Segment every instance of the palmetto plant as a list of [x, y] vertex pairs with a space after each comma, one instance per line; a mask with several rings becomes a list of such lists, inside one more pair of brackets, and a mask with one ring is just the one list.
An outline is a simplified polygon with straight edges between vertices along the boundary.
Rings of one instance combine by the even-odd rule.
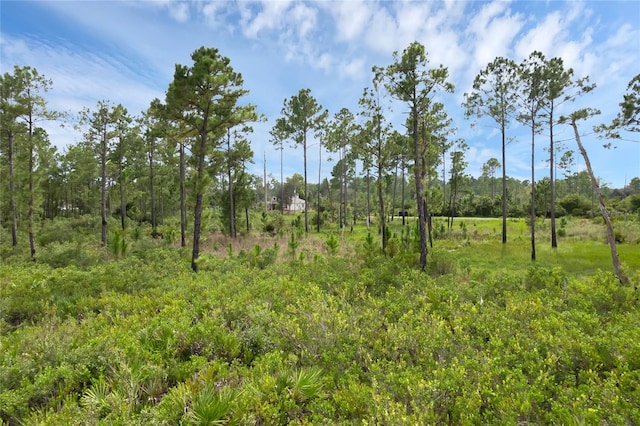
[[325, 382], [320, 369], [314, 368], [303, 368], [289, 372], [288, 381], [288, 392], [291, 397], [297, 404], [301, 405], [312, 399], [325, 397], [324, 389], [325, 387]]
[[325, 383], [321, 370], [317, 368], [302, 368], [291, 370], [281, 370], [275, 380], [275, 391], [277, 395], [279, 414], [279, 423], [284, 424], [293, 419], [300, 417], [304, 411], [307, 404], [312, 400], [318, 398], [324, 398], [326, 395], [324, 391]]
[[229, 419], [232, 409], [232, 405], [239, 392], [228, 387], [217, 390], [215, 383], [207, 383], [198, 391], [193, 400], [192, 410], [189, 415], [190, 423], [196, 425], [212, 425], [231, 424]]
[[108, 247], [109, 251], [113, 256], [117, 258], [124, 257], [126, 253], [128, 245], [125, 240], [122, 231], [118, 230], [113, 232], [111, 237], [108, 241]]
[[103, 417], [111, 411], [111, 405], [110, 400], [111, 388], [104, 376], [100, 376], [89, 388], [85, 390], [81, 398], [81, 405], [90, 409], [96, 413], [98, 417]]

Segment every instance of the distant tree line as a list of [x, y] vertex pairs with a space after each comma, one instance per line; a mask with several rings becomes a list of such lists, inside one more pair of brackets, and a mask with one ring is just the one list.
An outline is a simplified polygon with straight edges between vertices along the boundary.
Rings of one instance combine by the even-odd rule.
[[[284, 210], [295, 192], [305, 199], [304, 232], [310, 232], [310, 221], [319, 232], [323, 223], [337, 223], [343, 233], [360, 220], [379, 231], [382, 251], [387, 247], [386, 222], [415, 217], [418, 223], [421, 269], [426, 267], [432, 216], [447, 216], [449, 228], [457, 216], [503, 216], [502, 242], [507, 244], [506, 217], [530, 216], [532, 257], [535, 261], [535, 217], [550, 218], [552, 247], [557, 247], [555, 219], [563, 215], [590, 216], [598, 215], [598, 194], [607, 198], [608, 209], [628, 215], [640, 212], [640, 178], [634, 176], [624, 188], [613, 189], [596, 179], [592, 169], [576, 172], [576, 151], [553, 139], [555, 127], [575, 124], [598, 111], [582, 110], [566, 116], [558, 116], [558, 107], [596, 89], [587, 77], [576, 78], [572, 69], [565, 67], [561, 58], [548, 58], [536, 51], [519, 64], [507, 58], [497, 58], [479, 72], [462, 106], [469, 118], [491, 120], [500, 131], [501, 159], [491, 158], [483, 165], [480, 177], [469, 176], [466, 142], [456, 136], [456, 128], [437, 94], [454, 91], [446, 66], [430, 67], [425, 47], [414, 41], [402, 53], [395, 52], [389, 66], [373, 67], [371, 85], [363, 89], [357, 112], [344, 108], [332, 113], [322, 107], [307, 88], [284, 100], [280, 118], [276, 119], [271, 131], [273, 145], [282, 151], [300, 145], [304, 154], [304, 175], [282, 176], [265, 178], [248, 173], [247, 166], [255, 157], [251, 147], [252, 123], [264, 120], [256, 106], [244, 102], [247, 91], [241, 76], [217, 49], [201, 47], [192, 53], [192, 65], [177, 65], [164, 100], [154, 99], [142, 114], [133, 117], [125, 106], [104, 100], [72, 117], [47, 109], [46, 93], [54, 83], [30, 67], [17, 67], [0, 77], [0, 224], [10, 235], [14, 246], [25, 233], [34, 258], [39, 222], [60, 217], [100, 216], [102, 246], [110, 239], [109, 217], [117, 216], [122, 235], [130, 222], [149, 222], [154, 236], [165, 219], [179, 217], [181, 246], [192, 243], [192, 269], [196, 271], [204, 217], [213, 212], [220, 219], [221, 231], [235, 238], [240, 228], [252, 228], [250, 211]], [[630, 82], [616, 119], [595, 129], [602, 138], [615, 142], [621, 131], [639, 131], [640, 74]], [[506, 176], [506, 151], [510, 133], [517, 123], [531, 130], [531, 179], [522, 181]], [[73, 122], [82, 139], [58, 153], [41, 124], [45, 121]], [[330, 178], [322, 179], [320, 160], [315, 181], [307, 163], [308, 148], [328, 151], [335, 160]], [[535, 176], [535, 146], [545, 132], [550, 173], [542, 179]], [[396, 129], [387, 119], [392, 111], [408, 113], [404, 125]], [[589, 162], [578, 139], [581, 155]], [[275, 196], [276, 204], [264, 202]]]

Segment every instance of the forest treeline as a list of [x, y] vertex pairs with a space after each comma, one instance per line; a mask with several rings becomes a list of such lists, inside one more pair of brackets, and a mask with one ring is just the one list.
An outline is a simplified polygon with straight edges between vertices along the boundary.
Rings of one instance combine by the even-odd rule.
[[[420, 265], [424, 271], [427, 260], [427, 243], [432, 215], [447, 216], [450, 228], [456, 216], [503, 216], [502, 242], [507, 243], [506, 217], [531, 216], [532, 257], [535, 261], [535, 217], [550, 217], [552, 246], [557, 246], [555, 218], [563, 215], [592, 216], [613, 211], [626, 215], [640, 212], [640, 178], [634, 176], [624, 188], [613, 189], [598, 181], [591, 168], [577, 172], [578, 152], [552, 137], [557, 126], [573, 125], [584, 162], [589, 162], [580, 142], [577, 122], [599, 112], [587, 108], [565, 116], [558, 116], [559, 105], [570, 102], [596, 89], [586, 76], [578, 76], [558, 58], [548, 58], [536, 51], [521, 63], [498, 57], [479, 72], [462, 106], [471, 120], [487, 120], [501, 130], [502, 158], [492, 158], [484, 164], [481, 177], [470, 177], [467, 168], [468, 143], [456, 137], [454, 124], [437, 94], [455, 91], [445, 66], [431, 67], [424, 46], [414, 41], [401, 53], [395, 52], [390, 65], [372, 68], [372, 85], [364, 89], [357, 111], [324, 109], [306, 88], [284, 101], [280, 117], [275, 120], [270, 133], [274, 148], [284, 153], [293, 144], [304, 152], [304, 175], [251, 175], [245, 166], [255, 158], [251, 146], [252, 123], [264, 120], [257, 106], [244, 102], [248, 92], [241, 75], [217, 49], [201, 47], [192, 53], [193, 65], [177, 65], [164, 100], [154, 99], [143, 113], [134, 117], [125, 106], [103, 100], [73, 116], [48, 109], [47, 93], [54, 83], [33, 68], [16, 66], [2, 76], [0, 107], [0, 224], [11, 233], [12, 246], [27, 237], [32, 258], [36, 256], [38, 230], [44, 221], [87, 215], [101, 216], [101, 245], [108, 245], [110, 216], [118, 217], [122, 232], [132, 223], [149, 222], [154, 236], [160, 236], [158, 228], [167, 218], [180, 217], [180, 245], [192, 244], [192, 269], [196, 271], [203, 220], [213, 215], [220, 219], [220, 231], [234, 237], [243, 230], [265, 225], [251, 222], [249, 212], [263, 209], [267, 215], [283, 212], [295, 192], [305, 199], [304, 231], [331, 222], [346, 228], [359, 221], [367, 221], [380, 229], [383, 252], [387, 241], [385, 220], [406, 220], [407, 215], [417, 218], [421, 248]], [[606, 142], [617, 139], [622, 131], [637, 132], [640, 114], [640, 75], [635, 76], [629, 84], [616, 119], [595, 129]], [[522, 181], [506, 175], [506, 142], [516, 125], [531, 129], [531, 179]], [[73, 124], [82, 138], [59, 153], [42, 124], [51, 121]], [[329, 179], [321, 179], [322, 170], [308, 170], [307, 149], [324, 149], [336, 160]], [[549, 171], [542, 179], [535, 175], [535, 143], [547, 145]], [[391, 107], [409, 113], [403, 126], [395, 129], [388, 119]]]

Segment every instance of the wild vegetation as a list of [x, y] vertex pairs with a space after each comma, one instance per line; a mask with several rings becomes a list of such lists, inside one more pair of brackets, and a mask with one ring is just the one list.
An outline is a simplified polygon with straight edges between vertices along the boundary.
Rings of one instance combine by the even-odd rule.
[[[362, 223], [341, 242], [336, 225], [323, 234], [305, 236], [302, 216], [287, 216], [277, 233], [257, 233], [234, 240], [217, 232], [205, 235], [197, 275], [189, 269], [190, 253], [175, 240], [151, 238], [151, 226], [132, 226], [109, 237], [110, 244], [104, 248], [95, 242], [101, 227], [99, 217], [58, 218], [44, 228], [37, 262], [28, 261], [27, 246], [10, 247], [8, 233], [3, 233], [0, 313], [2, 358], [0, 362], [0, 415], [6, 424], [315, 424], [388, 423], [399, 424], [522, 423], [591, 423], [632, 424], [640, 421], [639, 307], [638, 295], [632, 286], [621, 286], [610, 270], [602, 220], [561, 218], [560, 248], [541, 247], [536, 265], [527, 260], [528, 234], [525, 220], [509, 219], [510, 250], [503, 250], [500, 219], [460, 218], [456, 229], [446, 230], [446, 218], [434, 220], [435, 239], [426, 273], [420, 273], [417, 225], [392, 222], [385, 256]], [[636, 284], [640, 276], [640, 223], [629, 221], [616, 223], [626, 240], [618, 247]], [[537, 226], [548, 230], [549, 220]], [[167, 224], [160, 231], [169, 235]]]
[[[445, 66], [429, 67], [425, 48], [415, 42], [385, 67], [374, 67], [372, 87], [364, 90], [357, 114], [344, 108], [330, 118], [306, 88], [286, 101], [270, 135], [282, 152], [288, 142], [310, 149], [311, 139], [339, 156], [330, 178], [310, 183], [306, 172], [278, 180], [248, 174], [245, 165], [252, 160], [250, 123], [261, 120], [254, 105], [242, 105], [243, 79], [217, 49], [201, 48], [192, 53], [192, 66], [178, 65], [164, 101], [156, 99], [141, 117], [131, 117], [124, 106], [103, 101], [81, 112], [76, 124], [83, 141], [58, 154], [38, 122], [64, 118], [46, 109], [46, 92], [52, 83], [27, 66], [2, 75], [0, 146], [0, 419], [6, 424], [534, 424], [640, 424], [640, 319], [637, 286], [640, 281], [640, 177], [635, 177], [618, 190], [601, 184], [590, 164], [576, 122], [597, 111], [585, 109], [558, 116], [557, 105], [595, 89], [563, 67], [562, 61], [534, 52], [522, 65], [499, 57], [480, 73], [464, 105], [469, 117], [490, 117], [501, 128], [503, 157], [487, 161], [479, 178], [467, 174], [466, 142], [455, 138], [453, 124], [435, 90], [452, 91]], [[531, 126], [532, 160], [540, 122], [549, 127], [550, 175], [521, 182], [505, 174], [505, 143], [511, 122]], [[607, 140], [619, 139], [621, 131], [638, 132], [640, 75], [630, 82], [617, 119], [596, 129]], [[570, 124], [588, 170], [575, 172], [573, 152], [553, 140], [553, 127]], [[391, 97], [411, 112], [401, 132], [386, 121]], [[300, 213], [286, 208], [295, 193], [306, 202]], [[502, 168], [501, 191], [495, 191], [498, 168]]]

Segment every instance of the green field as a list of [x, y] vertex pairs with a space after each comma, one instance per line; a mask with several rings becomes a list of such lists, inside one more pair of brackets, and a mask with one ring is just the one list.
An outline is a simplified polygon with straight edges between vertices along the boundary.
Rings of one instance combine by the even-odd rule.
[[[273, 425], [296, 424], [640, 424], [640, 321], [638, 293], [632, 286], [622, 287], [613, 275], [608, 245], [604, 243], [603, 225], [591, 220], [569, 220], [556, 252], [550, 248], [544, 222], [539, 224], [538, 262], [531, 264], [529, 234], [525, 221], [509, 220], [509, 244], [500, 244], [500, 219], [455, 219], [453, 230], [437, 234], [425, 274], [418, 270], [411, 229], [403, 230], [398, 218], [389, 225], [392, 236], [386, 257], [380, 253], [377, 229], [359, 226], [342, 240], [338, 228], [299, 237], [294, 227], [276, 235], [250, 235], [234, 240], [213, 233], [204, 241], [198, 274], [189, 269], [190, 253], [169, 240], [151, 239], [148, 229], [128, 231], [125, 249], [99, 248], [79, 232], [67, 241], [50, 241], [40, 248], [37, 262], [28, 261], [27, 247], [10, 248], [3, 240], [0, 273], [0, 417], [5, 424], [202, 425], [208, 424]], [[640, 277], [640, 223], [616, 223], [624, 242], [618, 246], [621, 258], [635, 285]]]

